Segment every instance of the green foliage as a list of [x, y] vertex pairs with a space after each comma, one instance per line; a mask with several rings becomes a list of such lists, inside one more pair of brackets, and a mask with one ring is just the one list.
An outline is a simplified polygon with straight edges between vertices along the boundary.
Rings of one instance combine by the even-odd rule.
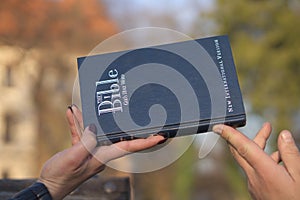
[[176, 173], [174, 179], [173, 187], [174, 194], [173, 199], [179, 200], [184, 199], [191, 199], [192, 192], [193, 190], [193, 186], [195, 181], [194, 177], [195, 175], [194, 164], [196, 160], [196, 152], [194, 148], [190, 147], [185, 153], [176, 163]]
[[272, 121], [276, 129], [289, 128], [293, 128], [292, 120], [296, 112], [299, 112], [300, 102], [300, 26], [298, 26], [300, 14], [300, 5], [299, 1], [290, 1], [286, 0], [276, 1], [234, 0], [218, 0], [216, 7], [213, 13], [213, 17], [221, 34], [229, 34], [244, 96], [249, 99], [253, 107], [253, 111], [263, 116]]
[[[258, 0], [216, 0], [215, 8], [209, 14], [215, 26], [220, 34], [226, 34], [229, 36], [239, 77], [244, 98], [251, 104], [251, 111], [262, 116], [267, 120], [272, 122], [276, 134], [282, 129], [293, 129], [297, 127], [292, 123], [296, 115], [300, 109], [300, 30], [299, 22], [300, 12], [300, 0], [280, 0], [276, 1]], [[228, 158], [227, 175], [231, 188], [235, 188], [236, 194], [241, 197], [248, 198], [243, 188], [244, 182], [240, 177], [234, 164]]]
[[247, 191], [247, 184], [245, 176], [242, 176], [240, 168], [239, 168], [237, 163], [234, 161], [232, 156], [228, 152], [226, 155], [226, 159], [227, 161], [225, 165], [225, 171], [227, 179], [227, 182], [235, 193], [235, 198], [241, 200], [248, 200], [250, 199], [250, 195]]

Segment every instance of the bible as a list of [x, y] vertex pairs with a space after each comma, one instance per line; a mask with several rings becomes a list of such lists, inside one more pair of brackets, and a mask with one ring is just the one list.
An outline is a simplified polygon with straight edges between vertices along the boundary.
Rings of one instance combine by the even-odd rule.
[[210, 131], [213, 125], [221, 123], [236, 127], [244, 126], [246, 122], [246, 116], [229, 40], [227, 36], [213, 36], [215, 37], [204, 38], [141, 48], [81, 57], [77, 58], [82, 109], [84, 125], [95, 124], [97, 128], [97, 137], [98, 145], [107, 145], [121, 141], [147, 137], [154, 134], [160, 134], [167, 138], [202, 133]]

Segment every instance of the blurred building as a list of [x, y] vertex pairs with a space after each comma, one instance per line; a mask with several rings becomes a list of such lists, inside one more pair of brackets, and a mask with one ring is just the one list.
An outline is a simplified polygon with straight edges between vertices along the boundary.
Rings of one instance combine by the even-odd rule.
[[0, 178], [12, 177], [30, 177], [36, 174], [36, 145], [35, 145], [37, 134], [37, 121], [35, 111], [35, 107], [32, 100], [31, 91], [33, 87], [33, 83], [32, 79], [36, 76], [34, 68], [36, 64], [34, 59], [33, 52], [28, 52], [26, 53], [19, 48], [10, 46], [0, 46], [0, 89], [1, 93], [0, 102], [0, 153]]
[[44, 161], [56, 152], [61, 150], [70, 144], [67, 124], [64, 115], [68, 105], [72, 103], [72, 89], [76, 73], [76, 57], [85, 55], [100, 42], [118, 31], [115, 24], [106, 14], [105, 9], [100, 0], [83, 1], [73, 0], [55, 1], [33, 0], [28, 2], [14, 1], [6, 1], [0, 4], [0, 89], [1, 93], [0, 102], [0, 178], [21, 178], [36, 177]]

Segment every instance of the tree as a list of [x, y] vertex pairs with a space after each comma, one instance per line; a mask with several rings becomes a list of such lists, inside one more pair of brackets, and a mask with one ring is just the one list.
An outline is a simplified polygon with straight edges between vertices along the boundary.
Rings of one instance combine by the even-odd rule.
[[[214, 9], [208, 15], [215, 25], [220, 34], [227, 34], [230, 39], [244, 98], [251, 106], [250, 112], [257, 114], [272, 122], [275, 134], [284, 129], [290, 129], [295, 132], [296, 127], [295, 118], [299, 113], [300, 105], [300, 46], [300, 27], [297, 26], [300, 14], [300, 5], [299, 1], [285, 0], [276, 1], [236, 0], [217, 0]], [[229, 176], [229, 183], [242, 184], [242, 182], [232, 179], [231, 182]], [[236, 176], [237, 170], [233, 169], [230, 173], [232, 177]], [[228, 165], [233, 165], [228, 160]]]
[[71, 52], [90, 50], [96, 46], [99, 42], [117, 32], [116, 24], [108, 18], [101, 1], [95, 0], [88, 1], [72, 0], [57, 1], [47, 0], [19, 1], [21, 0], [9, 0], [1, 3], [0, 8], [0, 44], [5, 45], [16, 45], [25, 48], [37, 47], [62, 49]]
[[241, 81], [242, 89], [246, 99], [249, 99], [255, 113], [259, 114], [274, 122], [275, 130], [278, 131], [284, 128], [293, 129], [293, 123], [295, 115], [299, 112], [300, 104], [300, 81], [299, 77], [300, 73], [300, 49], [299, 45], [300, 41], [300, 27], [296, 25], [298, 22], [300, 14], [300, 5], [298, 1], [283, 0], [279, 1], [227, 0], [218, 0], [214, 11], [213, 17], [221, 34], [228, 34], [230, 38], [237, 67]]
[[39, 150], [38, 161], [41, 164], [54, 153], [62, 149], [67, 140], [69, 141], [68, 131], [64, 117], [67, 106], [72, 103], [71, 94], [76, 72], [76, 57], [88, 54], [97, 44], [117, 31], [116, 25], [107, 16], [101, 1], [97, 0], [84, 1], [76, 0], [53, 1], [51, 0], [34, 0], [30, 1], [14, 0], [2, 1], [0, 7], [0, 45], [18, 47], [22, 53], [22, 55], [12, 68], [22, 68], [24, 60], [27, 56], [32, 56], [36, 63], [34, 69], [38, 75], [30, 79], [33, 86], [31, 96], [35, 106], [36, 114], [38, 118], [38, 138], [37, 149]]

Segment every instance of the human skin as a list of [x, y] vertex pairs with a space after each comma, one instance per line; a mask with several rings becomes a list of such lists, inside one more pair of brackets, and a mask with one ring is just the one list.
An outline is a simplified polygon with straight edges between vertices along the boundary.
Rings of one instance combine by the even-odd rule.
[[38, 181], [44, 183], [48, 190], [54, 200], [58, 200], [62, 199], [89, 178], [100, 172], [105, 168], [105, 164], [111, 160], [118, 158], [130, 153], [150, 148], [164, 140], [164, 137], [158, 135], [156, 136], [151, 136], [145, 139], [138, 139], [130, 141], [124, 141], [108, 146], [103, 146], [97, 147], [96, 135], [96, 129], [95, 125], [90, 125], [84, 129], [82, 136], [77, 127], [82, 128], [82, 120], [81, 113], [77, 107], [74, 105], [67, 110], [66, 114], [71, 133], [71, 139], [72, 147], [64, 150], [56, 154], [45, 163], [41, 171]]
[[279, 200], [286, 199], [293, 200], [300, 199], [300, 154], [291, 133], [286, 130], [280, 132], [277, 142], [278, 150], [270, 155], [264, 152], [264, 150], [267, 141], [271, 133], [271, 123], [265, 123], [259, 131], [253, 141], [237, 130], [231, 127], [224, 125], [217, 125], [213, 127], [213, 131], [219, 134], [228, 142], [231, 152], [235, 159], [244, 171], [246, 174], [248, 182], [248, 189], [253, 199], [262, 200]]

